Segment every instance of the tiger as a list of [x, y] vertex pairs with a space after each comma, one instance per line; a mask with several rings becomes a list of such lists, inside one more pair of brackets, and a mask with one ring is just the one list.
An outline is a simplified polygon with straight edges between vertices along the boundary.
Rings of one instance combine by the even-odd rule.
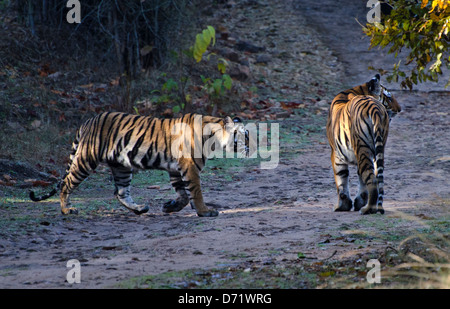
[[[73, 143], [68, 166], [60, 183], [48, 194], [38, 197], [31, 190], [29, 198], [33, 201], [42, 201], [60, 192], [61, 214], [77, 214], [78, 210], [70, 206], [69, 196], [79, 185], [101, 163], [108, 165], [111, 171], [115, 189], [114, 194], [124, 207], [138, 215], [148, 212], [149, 207], [145, 205], [137, 205], [133, 200], [130, 193], [133, 170], [160, 169], [168, 172], [171, 184], [177, 194], [177, 198], [165, 203], [162, 208], [163, 213], [178, 212], [190, 203], [199, 217], [216, 217], [219, 211], [204, 204], [199, 175], [212, 151], [223, 149], [237, 152], [245, 157], [248, 153], [246, 146], [248, 142], [248, 134], [240, 118], [204, 116], [196, 114], [187, 114], [179, 118], [166, 119], [115, 112], [105, 112], [87, 120], [78, 129]], [[186, 190], [190, 193], [189, 197]]]
[[[338, 203], [334, 211], [350, 211], [353, 206], [355, 211], [359, 210], [361, 214], [384, 213], [383, 207], [384, 183], [383, 175], [384, 165], [384, 151], [387, 140], [390, 120], [402, 110], [394, 96], [380, 83], [381, 76], [377, 73], [371, 80], [363, 84], [339, 93], [332, 101], [329, 112], [326, 127], [328, 141], [331, 148], [331, 159], [338, 196]], [[348, 185], [349, 165], [356, 165], [359, 179], [359, 191], [353, 203], [350, 197]]]

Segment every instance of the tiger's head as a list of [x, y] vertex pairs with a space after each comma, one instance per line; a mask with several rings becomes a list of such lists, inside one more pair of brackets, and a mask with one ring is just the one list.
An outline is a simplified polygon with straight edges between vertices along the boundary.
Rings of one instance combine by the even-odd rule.
[[386, 109], [390, 119], [394, 117], [401, 111], [401, 107], [393, 95], [389, 91], [387, 88], [382, 85], [380, 81], [381, 77], [379, 74], [376, 74], [370, 81], [366, 83], [367, 88], [369, 93], [368, 94], [376, 98], [383, 104]]
[[241, 119], [237, 117], [232, 118], [228, 116], [222, 119], [220, 119], [213, 117], [205, 116], [204, 120], [206, 124], [203, 128], [203, 136], [207, 138], [207, 142], [205, 139], [205, 144], [209, 147], [211, 151], [216, 151], [216, 145], [220, 145], [221, 148], [227, 150], [227, 152], [234, 152], [241, 156], [249, 157], [249, 133], [246, 129]]
[[234, 136], [234, 152], [240, 154], [244, 155], [247, 157], [249, 157], [250, 148], [249, 143], [250, 145], [249, 138], [249, 132], [244, 126], [242, 120], [238, 117], [234, 117], [232, 120], [234, 124], [233, 128]]

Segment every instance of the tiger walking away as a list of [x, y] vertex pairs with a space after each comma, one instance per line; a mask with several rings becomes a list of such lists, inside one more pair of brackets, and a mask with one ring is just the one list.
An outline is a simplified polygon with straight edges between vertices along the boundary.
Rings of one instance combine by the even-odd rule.
[[[363, 214], [384, 213], [383, 202], [384, 188], [383, 184], [384, 152], [388, 135], [390, 120], [401, 111], [401, 107], [392, 95], [380, 82], [380, 75], [376, 74], [369, 82], [339, 93], [333, 100], [330, 107], [326, 128], [328, 140], [331, 147], [331, 159], [338, 196], [338, 203], [334, 211], [349, 211], [353, 208]], [[359, 179], [359, 191], [353, 203], [350, 197], [348, 180], [349, 174], [348, 165], [356, 165]]]
[[[179, 211], [190, 203], [199, 216], [212, 217], [218, 215], [218, 211], [205, 205], [202, 194], [200, 183], [200, 174], [210, 153], [218, 147], [230, 149], [242, 154], [248, 156], [248, 134], [239, 118], [232, 119], [228, 117], [222, 118], [192, 114], [187, 114], [180, 118], [164, 119], [113, 112], [106, 112], [98, 115], [88, 120], [78, 129], [73, 143], [68, 168], [59, 185], [49, 193], [40, 197], [36, 197], [34, 192], [30, 192], [30, 198], [34, 201], [40, 201], [55, 195], [60, 189], [60, 204], [62, 214], [78, 213], [77, 209], [70, 206], [69, 196], [88, 175], [101, 163], [105, 163], [110, 167], [115, 185], [115, 195], [122, 205], [136, 214], [141, 214], [148, 211], [149, 207], [145, 205], [137, 205], [133, 200], [130, 193], [133, 169], [155, 169], [166, 170], [169, 174], [171, 183], [177, 194], [177, 198], [164, 204], [162, 211], [166, 213]], [[203, 147], [206, 143], [210, 147]]]

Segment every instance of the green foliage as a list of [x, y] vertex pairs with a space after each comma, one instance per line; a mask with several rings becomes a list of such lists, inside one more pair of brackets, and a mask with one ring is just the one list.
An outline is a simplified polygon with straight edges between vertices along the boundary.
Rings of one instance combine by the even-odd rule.
[[[450, 28], [450, 5], [448, 0], [434, 0], [430, 2], [427, 0], [422, 0], [420, 4], [410, 0], [399, 0], [390, 2], [394, 9], [381, 23], [368, 24], [362, 29], [371, 39], [371, 47], [379, 46], [383, 48], [389, 47], [388, 53], [394, 53], [396, 57], [405, 47], [408, 51], [407, 61], [404, 65], [400, 61], [395, 65], [387, 78], [388, 81], [398, 81], [399, 77], [403, 79], [401, 82], [401, 87], [412, 89], [414, 84], [429, 81], [437, 82], [442, 72], [441, 66], [444, 64], [450, 69], [450, 57], [448, 53], [450, 42], [449, 32]], [[413, 64], [412, 70], [408, 73], [405, 72], [403, 66]], [[450, 86], [450, 79], [446, 86]]]
[[[180, 96], [179, 88], [180, 89], [179, 83], [172, 78], [168, 78], [161, 87], [161, 89], [155, 89], [151, 91], [152, 97], [152, 102], [158, 104], [165, 104], [167, 105], [175, 103], [175, 104], [172, 108], [172, 112], [176, 113], [180, 112], [186, 105]], [[160, 76], [165, 77], [168, 75], [164, 73]], [[136, 107], [134, 111], [138, 114]]]
[[[153, 101], [158, 104], [169, 104], [178, 103], [171, 108], [174, 113], [182, 112], [186, 106], [186, 104], [190, 104], [192, 97], [190, 93], [185, 93], [185, 89], [190, 77], [183, 75], [177, 81], [171, 77], [167, 79], [160, 89], [153, 90], [151, 94], [154, 94]], [[223, 96], [226, 92], [232, 88], [232, 79], [226, 72], [227, 68], [229, 64], [227, 60], [223, 58], [217, 58], [217, 70], [221, 74], [220, 78], [206, 77], [202, 75], [201, 79], [203, 83], [201, 87], [210, 100], [212, 105]], [[193, 60], [197, 63], [201, 61], [208, 48], [215, 45], [215, 30], [212, 26], [208, 26], [202, 32], [196, 35], [195, 44], [187, 49], [182, 50], [180, 53], [173, 52], [172, 55], [179, 60], [183, 57]], [[209, 53], [205, 60], [210, 61], [212, 57], [217, 55], [213, 53]], [[180, 61], [184, 66], [186, 61]], [[164, 73], [162, 77], [168, 77]]]
[[[218, 70], [222, 75], [221, 78], [214, 79], [201, 76], [202, 81], [204, 85], [202, 87], [208, 96], [213, 102], [219, 99], [226, 91], [231, 89], [232, 85], [232, 80], [230, 76], [226, 74], [226, 70], [229, 64], [227, 60], [223, 58], [218, 58], [217, 66]], [[196, 39], [195, 45], [190, 49], [193, 50], [193, 56], [197, 63], [201, 61], [205, 52], [210, 45], [211, 41], [213, 46], [215, 45], [215, 30], [212, 26], [208, 26], [199, 34], [197, 34]], [[216, 54], [211, 54], [206, 58], [210, 61], [210, 56]]]
[[178, 83], [172, 78], [170, 78], [163, 84], [162, 89], [162, 90], [169, 93], [175, 90], [176, 92], [178, 89]]
[[193, 47], [193, 56], [196, 61], [199, 62], [202, 60], [202, 57], [205, 52], [210, 45], [211, 41], [213, 46], [215, 45], [215, 29], [211, 26], [207, 26], [207, 28], [202, 31], [202, 33], [197, 34], [195, 43]]
[[218, 62], [217, 66], [219, 71], [223, 74], [225, 74], [227, 68], [229, 64], [227, 60], [223, 58], [220, 58], [219, 57]]
[[224, 94], [226, 90], [230, 90], [232, 86], [232, 82], [231, 77], [227, 74], [223, 74], [221, 79], [217, 79], [205, 78], [202, 74], [201, 79], [204, 84], [203, 88], [209, 96], [216, 98]]

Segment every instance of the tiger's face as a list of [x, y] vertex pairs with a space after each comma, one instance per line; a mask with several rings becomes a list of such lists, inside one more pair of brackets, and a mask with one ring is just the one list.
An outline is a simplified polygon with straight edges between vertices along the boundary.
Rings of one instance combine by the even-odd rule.
[[249, 131], [245, 128], [241, 119], [237, 117], [236, 116], [233, 120], [234, 125], [232, 131], [233, 129], [234, 139], [234, 152], [246, 156], [244, 157], [249, 157], [250, 148], [249, 145]]
[[392, 95], [385, 87], [381, 85], [382, 91], [380, 98], [380, 100], [386, 109], [388, 113], [390, 119], [391, 119], [396, 116], [400, 111], [401, 113], [401, 108], [399, 104], [396, 99]]
[[203, 135], [208, 139], [205, 142], [206, 148], [212, 151], [216, 151], [217, 146], [231, 153], [232, 152], [238, 153], [238, 157], [240, 156], [249, 157], [249, 133], [246, 129], [241, 119], [237, 117], [233, 118], [227, 116], [219, 122], [210, 122], [208, 117], [206, 120], [208, 122], [203, 129]]
[[391, 119], [397, 115], [401, 111], [401, 107], [393, 95], [389, 91], [389, 90], [380, 83], [381, 75], [377, 74], [366, 84], [370, 95], [371, 95], [378, 99], [385, 107], [390, 118]]

